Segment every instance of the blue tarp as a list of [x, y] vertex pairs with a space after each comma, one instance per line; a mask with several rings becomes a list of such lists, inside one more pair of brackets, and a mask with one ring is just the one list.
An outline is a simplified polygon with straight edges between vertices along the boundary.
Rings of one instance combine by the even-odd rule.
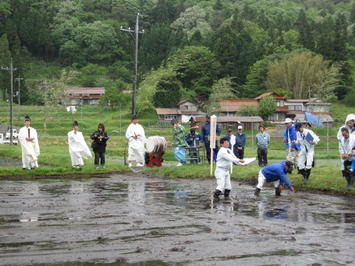
[[310, 123], [317, 126], [324, 126], [323, 124], [318, 117], [309, 112], [305, 112], [305, 120]]

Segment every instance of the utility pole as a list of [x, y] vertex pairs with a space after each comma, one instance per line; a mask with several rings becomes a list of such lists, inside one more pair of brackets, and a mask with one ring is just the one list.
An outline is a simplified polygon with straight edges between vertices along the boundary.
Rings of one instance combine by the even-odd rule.
[[18, 82], [18, 90], [17, 94], [18, 98], [18, 103], [20, 106], [21, 102], [20, 97], [21, 93], [21, 89], [20, 85], [21, 81], [22, 80], [24, 79], [20, 77], [20, 74], [18, 78], [14, 78], [16, 79], [14, 80]]
[[10, 62], [10, 67], [1, 67], [1, 70], [10, 71], [10, 75], [11, 79], [10, 84], [11, 84], [10, 91], [10, 128], [10, 145], [14, 144], [13, 143], [13, 71], [17, 69], [13, 67], [13, 65], [12, 56]]
[[[132, 115], [135, 115], [136, 113], [136, 95], [138, 87], [138, 48], [139, 34], [143, 34], [145, 30], [139, 31], [139, 13], [137, 13], [135, 30], [130, 28], [126, 29], [125, 29], [121, 26], [120, 30], [122, 31], [129, 32], [135, 41], [135, 65], [134, 70], [135, 70], [133, 82], [132, 102]], [[131, 34], [134, 33], [134, 35]]]

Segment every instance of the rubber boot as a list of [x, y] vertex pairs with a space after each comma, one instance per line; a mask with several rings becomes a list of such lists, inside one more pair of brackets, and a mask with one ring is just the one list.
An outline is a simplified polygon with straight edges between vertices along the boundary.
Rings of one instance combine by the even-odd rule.
[[350, 178], [350, 184], [348, 188], [350, 191], [352, 189], [355, 182], [355, 171], [353, 171], [352, 173], [351, 171]]
[[351, 174], [353, 174], [348, 171], [350, 170], [342, 170], [343, 175], [345, 178], [347, 182], [347, 189], [350, 190], [351, 190], [352, 186], [351, 184], [352, 178]]
[[219, 190], [217, 188], [214, 193], [214, 198], [215, 200], [219, 200], [219, 196], [223, 193]]
[[228, 200], [229, 199], [230, 199], [229, 195], [231, 191], [232, 190], [225, 189], [224, 192], [224, 198]]
[[281, 186], [275, 188], [275, 196], [281, 196], [281, 191], [280, 187]]
[[306, 169], [306, 176], [307, 182], [308, 182], [311, 172], [312, 169]]
[[261, 189], [260, 189], [256, 187], [254, 193], [254, 195], [258, 197], [260, 194]]
[[307, 184], [307, 174], [306, 169], [303, 169], [299, 170], [299, 172], [303, 177], [303, 184]]

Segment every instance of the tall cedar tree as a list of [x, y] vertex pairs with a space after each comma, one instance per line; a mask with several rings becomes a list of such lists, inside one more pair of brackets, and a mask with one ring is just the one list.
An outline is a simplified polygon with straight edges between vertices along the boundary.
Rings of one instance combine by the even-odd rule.
[[304, 10], [302, 9], [299, 14], [296, 25], [299, 32], [299, 42], [306, 48], [310, 50], [313, 50], [314, 48], [314, 42], [313, 35]]

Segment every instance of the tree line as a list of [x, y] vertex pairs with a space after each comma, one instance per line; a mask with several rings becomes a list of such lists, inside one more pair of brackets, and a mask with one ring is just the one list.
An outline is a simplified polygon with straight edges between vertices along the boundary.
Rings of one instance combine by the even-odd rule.
[[[16, 75], [27, 77], [36, 70], [28, 64], [40, 60], [57, 64], [60, 70], [53, 73], [51, 79], [62, 79], [63, 72], [72, 74], [62, 85], [89, 86], [104, 86], [108, 89], [105, 101], [113, 105], [124, 104], [130, 101], [121, 93], [131, 87], [133, 63], [133, 42], [131, 36], [120, 31], [120, 27], [134, 27], [136, 14], [140, 12], [141, 28], [145, 30], [139, 44], [139, 63], [140, 83], [138, 105], [140, 112], [156, 107], [173, 107], [181, 98], [192, 98], [199, 102], [202, 108], [213, 105], [214, 100], [225, 97], [254, 97], [270, 89], [289, 96], [298, 98], [319, 97], [328, 100], [340, 99], [352, 105], [355, 101], [354, 81], [355, 65], [355, 1], [351, 0], [204, 0], [15, 0], [2, 0], [0, 4], [0, 66], [8, 66], [10, 56], [18, 69]], [[35, 97], [39, 83], [26, 78], [21, 85], [23, 92], [21, 102], [28, 104], [44, 104], [40, 97]], [[8, 73], [0, 71], [0, 89], [4, 100], [8, 97], [9, 81]]]

